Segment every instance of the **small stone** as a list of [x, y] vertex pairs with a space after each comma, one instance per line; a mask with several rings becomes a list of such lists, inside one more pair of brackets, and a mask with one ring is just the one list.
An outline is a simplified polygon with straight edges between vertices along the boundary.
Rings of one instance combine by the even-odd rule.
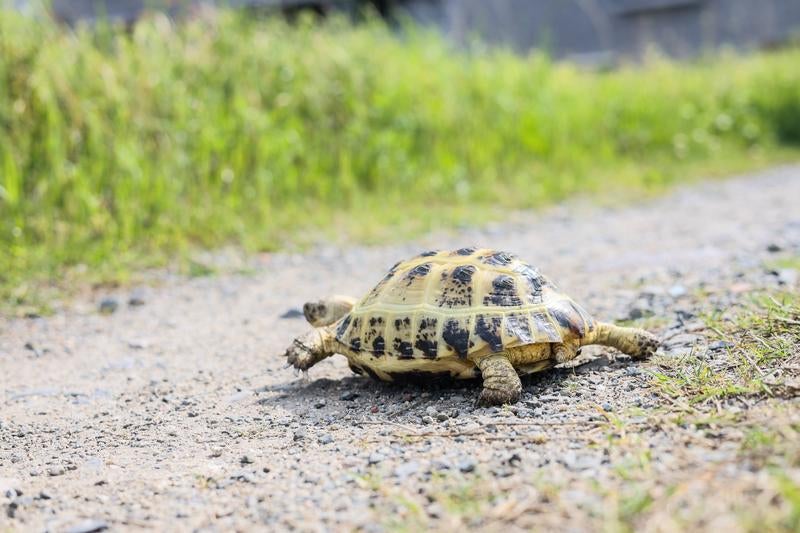
[[144, 340], [132, 339], [134, 340], [129, 340], [128, 343], [129, 348], [137, 350], [146, 349], [148, 346], [147, 342], [143, 341]]
[[134, 307], [143, 306], [145, 303], [144, 294], [140, 291], [133, 291], [129, 297], [128, 302], [128, 306]]
[[440, 422], [443, 422], [449, 419], [449, 415], [445, 413], [438, 413], [435, 418]]
[[319, 443], [324, 445], [333, 443], [334, 441], [333, 437], [329, 434], [324, 434], [317, 439]]
[[603, 403], [602, 405], [602, 409], [607, 412], [611, 412], [613, 411], [613, 407], [611, 404], [607, 403]]
[[431, 464], [432, 469], [437, 471], [442, 470], [448, 470], [451, 468], [450, 464], [445, 461], [438, 459], [434, 459]]
[[359, 397], [359, 393], [358, 393], [354, 391], [345, 391], [340, 395], [339, 399], [345, 401], [352, 401]]
[[255, 484], [257, 480], [256, 481], [255, 475], [251, 472], [246, 471], [242, 471], [237, 473], [232, 476], [231, 475], [231, 479], [248, 483]]
[[368, 464], [371, 465], [377, 464], [383, 461], [385, 458], [382, 454], [377, 452], [374, 452], [369, 455], [368, 460]]
[[94, 533], [106, 530], [109, 527], [107, 522], [95, 519], [88, 519], [90, 520], [85, 520], [65, 529], [65, 533]]
[[781, 269], [777, 271], [777, 275], [778, 283], [781, 285], [793, 286], [797, 284], [798, 278], [798, 271], [794, 269]]
[[435, 422], [434, 421], [433, 417], [426, 415], [421, 418], [422, 423], [425, 424], [432, 424]]
[[415, 461], [409, 461], [411, 462], [404, 463], [395, 468], [394, 473], [395, 476], [401, 479], [406, 478], [418, 472], [420, 468], [419, 462]]
[[439, 503], [434, 502], [427, 506], [426, 511], [428, 515], [432, 518], [439, 518], [445, 514], [443, 507]]
[[684, 347], [689, 347], [702, 341], [702, 337], [696, 335], [690, 334], [686, 334], [682, 333], [674, 336], [664, 341], [663, 345], [667, 348]]
[[53, 476], [53, 477], [62, 475], [65, 473], [65, 469], [60, 466], [56, 466], [58, 467], [52, 467], [48, 468], [47, 472], [49, 476]]
[[253, 459], [246, 455], [242, 455], [239, 461], [241, 465], [252, 464], [254, 463]]
[[782, 251], [783, 249], [781, 246], [775, 243], [770, 243], [766, 248], [767, 251], [771, 253], [776, 253]]
[[317, 409], [319, 409], [324, 408], [327, 404], [326, 400], [324, 399], [319, 399], [314, 403], [314, 407]]
[[113, 313], [117, 310], [119, 306], [118, 302], [115, 298], [107, 297], [102, 299], [98, 307], [99, 313], [108, 315]]
[[39, 349], [31, 342], [27, 342], [24, 344], [24, 348], [32, 352], [37, 357], [41, 357], [41, 353]]
[[641, 374], [643, 372], [637, 367], [633, 366], [629, 366], [625, 368], [625, 374], [629, 376], [637, 376]]
[[379, 412], [379, 409], [377, 405], [372, 405], [370, 409], [370, 412], [374, 414]]
[[223, 453], [223, 449], [218, 447], [216, 448], [212, 448], [210, 452], [209, 457], [213, 458], [217, 458], [221, 456]]
[[668, 289], [668, 294], [673, 298], [678, 298], [687, 294], [687, 288], [682, 285], [674, 285]]
[[430, 406], [426, 408], [426, 413], [428, 416], [435, 417], [438, 412], [436, 408], [432, 406]]
[[465, 458], [458, 462], [458, 468], [461, 472], [465, 473], [469, 473], [474, 471], [476, 467], [476, 464], [474, 460], [470, 458]]
[[6, 496], [10, 498], [15, 497], [18, 493], [21, 494], [18, 488], [21, 484], [20, 481], [14, 478], [0, 478], [0, 494], [4, 494], [7, 495], [13, 492], [14, 496]]
[[53, 498], [47, 493], [43, 491], [41, 491], [37, 497], [36, 498], [36, 499], [41, 500], [49, 500]]
[[305, 429], [300, 428], [295, 431], [293, 435], [293, 440], [296, 442], [305, 439], [307, 435], [307, 433]]
[[712, 351], [717, 351], [735, 347], [733, 343], [726, 341], [716, 341], [709, 344], [708, 348]]

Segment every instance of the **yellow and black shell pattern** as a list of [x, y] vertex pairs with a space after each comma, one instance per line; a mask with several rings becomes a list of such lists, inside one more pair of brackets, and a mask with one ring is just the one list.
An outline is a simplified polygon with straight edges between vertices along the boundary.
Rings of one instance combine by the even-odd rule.
[[352, 350], [401, 359], [434, 359], [454, 357], [464, 359], [471, 355], [497, 352], [513, 347], [537, 343], [559, 343], [567, 335], [580, 337], [594, 328], [594, 321], [583, 309], [557, 290], [556, 286], [532, 266], [509, 253], [488, 249], [463, 248], [453, 251], [431, 251], [395, 265], [387, 274], [336, 326], [336, 339]]

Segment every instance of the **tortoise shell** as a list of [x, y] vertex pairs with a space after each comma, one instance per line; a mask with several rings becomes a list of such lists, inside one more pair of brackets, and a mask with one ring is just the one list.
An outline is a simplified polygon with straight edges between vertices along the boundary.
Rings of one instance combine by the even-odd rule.
[[528, 344], [561, 342], [565, 335], [581, 336], [594, 328], [594, 321], [583, 309], [557, 290], [556, 286], [532, 266], [509, 253], [487, 249], [463, 248], [457, 250], [427, 252], [392, 267], [386, 275], [336, 326], [336, 339], [353, 350], [401, 359], [457, 357], [463, 359], [470, 355], [494, 352]]

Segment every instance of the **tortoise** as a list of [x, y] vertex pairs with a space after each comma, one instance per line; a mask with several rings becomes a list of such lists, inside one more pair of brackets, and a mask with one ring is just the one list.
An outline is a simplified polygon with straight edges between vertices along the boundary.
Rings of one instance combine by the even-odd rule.
[[346, 356], [352, 371], [385, 381], [398, 381], [405, 378], [426, 380], [444, 377], [460, 379], [483, 377], [483, 388], [478, 399], [478, 405], [495, 405], [517, 402], [522, 390], [519, 375], [540, 371], [576, 358], [581, 346], [592, 344], [610, 346], [636, 359], [651, 356], [659, 346], [658, 338], [646, 331], [597, 321], [534, 267], [510, 253], [471, 247], [448, 251], [430, 251], [394, 265], [380, 282], [359, 301], [342, 295], [304, 304], [304, 315], [315, 329], [295, 339], [284, 355], [291, 366], [304, 371], [335, 352]]

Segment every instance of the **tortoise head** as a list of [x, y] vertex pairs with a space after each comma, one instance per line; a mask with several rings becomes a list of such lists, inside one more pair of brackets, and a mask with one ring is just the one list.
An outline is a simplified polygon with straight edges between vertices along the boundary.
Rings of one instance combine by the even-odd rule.
[[343, 296], [332, 296], [332, 297], [305, 303], [303, 307], [304, 316], [311, 325], [315, 327], [320, 327], [332, 324], [350, 312], [355, 302], [354, 298]]

